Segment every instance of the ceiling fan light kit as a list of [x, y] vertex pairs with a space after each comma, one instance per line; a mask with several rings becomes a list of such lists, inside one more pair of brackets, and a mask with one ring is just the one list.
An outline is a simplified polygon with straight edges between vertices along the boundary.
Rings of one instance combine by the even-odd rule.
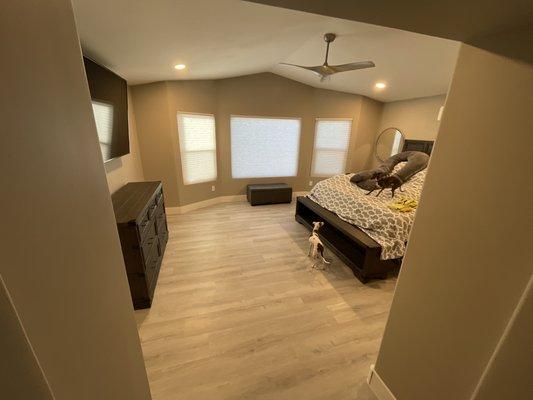
[[330, 44], [335, 40], [336, 36], [334, 33], [327, 33], [324, 35], [324, 39], [327, 45], [326, 50], [325, 60], [323, 64], [319, 66], [312, 66], [310, 67], [287, 63], [279, 63], [285, 65], [292, 66], [305, 69], [310, 71], [318, 75], [321, 79], [321, 81], [325, 81], [332, 75], [337, 73], [350, 71], [369, 68], [375, 67], [375, 64], [371, 61], [354, 62], [352, 63], [337, 65], [329, 65], [328, 62], [329, 50]]

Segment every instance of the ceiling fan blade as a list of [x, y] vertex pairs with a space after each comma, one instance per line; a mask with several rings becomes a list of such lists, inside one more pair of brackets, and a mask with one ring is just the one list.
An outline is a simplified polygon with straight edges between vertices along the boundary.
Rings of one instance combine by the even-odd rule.
[[354, 70], [370, 68], [375, 67], [375, 64], [371, 61], [365, 61], [361, 62], [357, 62], [339, 65], [331, 65], [328, 67], [335, 71], [335, 73], [342, 72], [350, 71]]
[[328, 57], [329, 53], [330, 43], [334, 41], [336, 37], [336, 35], [332, 33], [328, 33], [323, 37], [327, 44], [326, 49], [326, 54], [324, 64], [319, 66], [305, 66], [281, 62], [282, 65], [292, 66], [308, 70], [314, 73], [320, 77], [322, 82], [328, 79], [332, 75], [340, 72], [344, 72], [375, 67], [375, 63], [371, 61], [355, 62], [346, 64], [336, 65], [328, 65]]
[[283, 63], [278, 63], [282, 65], [292, 66], [308, 70], [317, 74], [321, 76], [324, 74], [324, 66], [305, 66], [281, 62]]

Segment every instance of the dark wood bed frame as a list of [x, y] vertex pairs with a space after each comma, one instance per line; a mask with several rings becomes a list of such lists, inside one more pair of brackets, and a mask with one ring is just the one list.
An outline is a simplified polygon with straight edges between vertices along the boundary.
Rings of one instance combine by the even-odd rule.
[[[343, 261], [346, 265], [350, 267], [355, 275], [361, 282], [365, 283], [371, 279], [383, 279], [391, 272], [397, 271], [401, 264], [401, 259], [393, 260], [380, 260], [381, 249], [380, 245], [359, 228], [342, 220], [334, 213], [322, 207], [306, 197], [297, 197], [295, 220], [312, 230], [312, 222], [321, 221], [325, 223], [320, 230], [319, 235], [324, 244]], [[402, 151], [413, 150], [422, 151], [430, 155], [433, 145], [433, 141], [405, 140]]]
[[295, 219], [312, 231], [312, 222], [321, 221], [325, 224], [320, 228], [319, 235], [324, 244], [344, 262], [347, 266], [351, 268], [355, 276], [364, 283], [371, 279], [381, 279], [387, 277], [388, 273], [399, 269], [400, 262], [396, 260], [380, 260], [381, 246], [360, 229], [342, 220], [334, 213], [322, 207], [308, 198], [301, 196], [297, 198]]

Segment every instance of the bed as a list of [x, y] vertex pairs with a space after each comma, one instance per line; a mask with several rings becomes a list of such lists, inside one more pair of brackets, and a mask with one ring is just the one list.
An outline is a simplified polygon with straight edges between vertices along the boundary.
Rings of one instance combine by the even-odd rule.
[[390, 190], [384, 191], [378, 198], [374, 194], [367, 196], [365, 191], [350, 182], [352, 174], [338, 175], [317, 183], [308, 196], [297, 198], [295, 219], [310, 230], [314, 221], [326, 222], [320, 231], [320, 237], [326, 246], [351, 268], [357, 278], [363, 282], [373, 279], [384, 278], [392, 271], [396, 271], [400, 267], [410, 229], [414, 219], [414, 212], [404, 213], [390, 209], [389, 205], [395, 200], [402, 198], [419, 199], [425, 178], [426, 171], [421, 171], [403, 186], [403, 192], [397, 191], [395, 198], [391, 198]]

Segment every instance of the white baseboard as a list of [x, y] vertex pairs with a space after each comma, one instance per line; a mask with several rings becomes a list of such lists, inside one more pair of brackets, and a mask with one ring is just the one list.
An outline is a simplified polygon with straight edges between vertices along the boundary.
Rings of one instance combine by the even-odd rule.
[[[174, 215], [187, 213], [187, 212], [218, 204], [222, 203], [235, 202], [243, 202], [247, 200], [245, 195], [234, 195], [232, 196], [221, 196], [209, 199], [202, 201], [189, 204], [183, 206], [173, 207], [166, 207], [166, 211], [167, 215]], [[293, 192], [293, 198], [306, 195], [310, 192], [307, 191], [301, 191], [297, 192]]]
[[295, 198], [299, 196], [305, 196], [309, 194], [309, 191], [300, 191], [296, 192], [293, 192], [292, 197]]
[[202, 201], [189, 204], [183, 206], [175, 207], [166, 207], [166, 211], [168, 215], [183, 214], [195, 210], [207, 207], [213, 205], [222, 203], [235, 202], [239, 202], [246, 201], [246, 195], [237, 195], [235, 196], [221, 196], [209, 199]]
[[367, 382], [372, 391], [376, 396], [380, 400], [395, 400], [397, 399], [379, 375], [375, 369], [375, 365], [371, 365], [368, 377], [367, 378]]

